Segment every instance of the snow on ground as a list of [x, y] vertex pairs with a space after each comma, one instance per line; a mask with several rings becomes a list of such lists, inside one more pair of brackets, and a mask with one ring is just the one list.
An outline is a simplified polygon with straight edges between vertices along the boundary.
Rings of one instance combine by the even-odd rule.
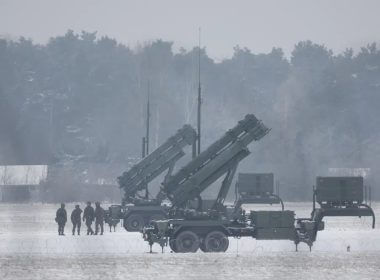
[[[294, 244], [289, 241], [257, 241], [250, 238], [230, 239], [230, 249], [225, 254], [206, 254], [201, 252], [193, 254], [172, 254], [167, 248], [164, 254], [159, 253], [151, 254], [147, 253], [149, 248], [139, 233], [128, 233], [118, 225], [116, 233], [106, 231], [104, 236], [71, 236], [71, 222], [66, 225], [66, 236], [58, 236], [54, 217], [58, 205], [46, 204], [0, 204], [0, 279], [207, 279], [268, 279], [272, 278], [281, 279], [307, 278], [314, 279], [380, 279], [380, 230], [371, 230], [371, 221], [370, 217], [356, 218], [326, 218], [326, 230], [319, 233], [311, 253], [305, 245], [299, 246], [300, 252], [295, 252]], [[285, 208], [296, 211], [297, 217], [310, 217], [311, 203], [288, 203]], [[379, 218], [379, 204], [373, 206]], [[68, 213], [73, 209], [73, 205], [67, 205]], [[160, 252], [160, 247], [154, 246], [154, 252]], [[351, 246], [351, 252], [346, 251], [347, 246]]]

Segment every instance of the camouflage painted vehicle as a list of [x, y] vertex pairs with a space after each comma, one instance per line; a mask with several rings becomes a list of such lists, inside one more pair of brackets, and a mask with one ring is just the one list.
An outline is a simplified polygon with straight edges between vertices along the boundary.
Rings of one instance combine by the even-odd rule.
[[149, 193], [148, 184], [160, 175], [167, 171], [165, 179], [170, 176], [176, 162], [185, 155], [183, 148], [189, 145], [194, 145], [196, 137], [196, 131], [189, 125], [185, 125], [165, 142], [150, 154], [143, 158], [129, 170], [124, 172], [118, 179], [119, 187], [125, 192], [122, 201], [122, 205], [118, 213], [112, 215], [113, 219], [122, 219], [124, 228], [128, 231], [139, 231], [153, 220], [161, 219], [167, 217], [168, 207], [164, 202], [165, 196], [160, 192], [156, 197], [152, 198]]
[[[344, 215], [357, 216], [371, 214], [368, 208], [363, 206], [358, 195], [360, 191], [352, 188], [344, 189], [340, 192], [349, 191], [346, 195], [337, 196], [340, 200], [333, 199], [333, 203], [322, 204], [320, 209], [315, 208], [315, 199], [311, 218], [305, 218], [295, 219], [294, 211], [253, 211], [246, 213], [241, 207], [241, 201], [230, 207], [224, 205], [224, 201], [230, 188], [231, 183], [239, 162], [250, 154], [247, 146], [253, 141], [258, 141], [270, 131], [253, 114], [248, 116], [180, 170], [163, 183], [162, 191], [171, 202], [172, 206], [169, 212], [169, 219], [156, 220], [143, 228], [143, 239], [149, 243], [151, 252], [153, 243], [157, 243], [163, 248], [168, 245], [173, 252], [186, 253], [195, 252], [199, 249], [204, 252], [225, 252], [229, 246], [229, 237], [251, 237], [260, 240], [291, 240], [297, 246], [301, 241], [305, 243], [311, 248], [316, 238], [317, 232], [324, 229], [323, 217], [327, 215], [336, 216]], [[219, 192], [212, 206], [205, 211], [202, 202], [201, 193], [222, 176], [224, 176]], [[187, 204], [194, 199], [198, 201], [197, 209], [188, 209]], [[251, 193], [252, 189], [247, 188], [248, 196], [255, 197], [263, 195], [263, 190], [259, 193]], [[326, 198], [333, 197], [329, 193]], [[317, 190], [322, 188], [317, 185]], [[329, 205], [328, 210], [325, 205]]]

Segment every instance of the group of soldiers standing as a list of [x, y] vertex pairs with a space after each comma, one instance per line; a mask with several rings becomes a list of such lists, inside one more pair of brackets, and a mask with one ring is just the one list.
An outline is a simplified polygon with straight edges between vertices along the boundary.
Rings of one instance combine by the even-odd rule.
[[[95, 209], [91, 206], [91, 202], [87, 202], [87, 205], [83, 212], [79, 205], [75, 205], [75, 207], [71, 214], [71, 221], [73, 225], [72, 231], [72, 235], [75, 235], [75, 231], [77, 230], [77, 234], [80, 235], [81, 221], [85, 222], [87, 229], [87, 235], [98, 235], [100, 227], [100, 235], [103, 235], [104, 230], [105, 210], [100, 206], [100, 202], [95, 202]], [[65, 205], [63, 202], [58, 210], [57, 209], [55, 221], [57, 222], [58, 226], [58, 235], [64, 235], [64, 228], [66, 224], [67, 220], [67, 213], [65, 209]], [[95, 233], [92, 228], [92, 224], [95, 220]], [[83, 213], [83, 217], [81, 217], [82, 211]]]

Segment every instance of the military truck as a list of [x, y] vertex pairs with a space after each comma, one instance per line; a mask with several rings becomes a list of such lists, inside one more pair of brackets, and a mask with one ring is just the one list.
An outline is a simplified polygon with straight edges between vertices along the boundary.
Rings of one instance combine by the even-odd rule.
[[119, 186], [125, 192], [122, 200], [122, 204], [118, 209], [116, 205], [108, 211], [111, 215], [110, 219], [122, 219], [124, 228], [128, 231], [140, 231], [144, 225], [148, 224], [152, 220], [166, 218], [169, 207], [164, 203], [165, 197], [161, 192], [153, 198], [150, 194], [148, 184], [160, 175], [167, 171], [164, 182], [170, 176], [177, 161], [185, 155], [183, 148], [189, 145], [194, 145], [196, 137], [196, 131], [189, 125], [185, 125], [165, 142], [150, 154], [143, 158], [129, 170], [124, 172], [118, 179]]
[[[269, 129], [252, 114], [247, 116], [218, 140], [180, 170], [163, 183], [162, 190], [170, 200], [172, 204], [170, 215], [171, 219], [154, 221], [150, 227], [145, 227], [143, 231], [144, 239], [152, 246], [155, 242], [160, 244], [162, 248], [168, 244], [173, 252], [195, 252], [199, 249], [205, 252], [224, 252], [228, 249], [229, 243], [228, 237], [254, 236], [260, 239], [285, 239], [294, 240], [296, 232], [294, 225], [294, 211], [274, 211], [270, 213], [257, 211], [246, 215], [240, 207], [224, 207], [224, 201], [230, 188], [233, 177], [237, 169], [239, 162], [250, 154], [247, 146], [253, 141], [258, 141], [268, 133]], [[200, 211], [202, 203], [200, 194], [223, 175], [224, 177], [220, 189], [213, 205], [209, 211], [205, 212]], [[186, 202], [198, 198], [198, 211], [186, 208]], [[272, 215], [279, 219], [271, 219]], [[264, 223], [269, 217], [270, 221]]]
[[[317, 232], [324, 229], [322, 218], [330, 213], [331, 207], [327, 210], [322, 206], [320, 210], [314, 207], [311, 218], [295, 218], [295, 213], [291, 211], [252, 211], [247, 213], [240, 207], [226, 207], [224, 203], [239, 162], [250, 154], [247, 146], [253, 141], [258, 141], [268, 133], [269, 129], [253, 115], [247, 115], [243, 120], [181, 169], [164, 182], [161, 190], [171, 202], [172, 206], [169, 212], [169, 219], [152, 221], [150, 225], [143, 228], [143, 239], [149, 243], [151, 252], [153, 243], [158, 243], [162, 249], [168, 245], [172, 251], [184, 253], [195, 252], [199, 249], [204, 252], [225, 252], [229, 246], [229, 237], [251, 237], [260, 240], [289, 240], [295, 243], [296, 247], [301, 242], [306, 243], [310, 248], [315, 240]], [[369, 214], [362, 208], [360, 199], [352, 194], [340, 197], [344, 202], [340, 203], [334, 197], [332, 206], [336, 212], [331, 212], [331, 215], [346, 215]], [[220, 189], [213, 205], [208, 211], [203, 212], [201, 193], [222, 176], [224, 176]], [[188, 201], [198, 199], [198, 209], [187, 209]], [[322, 188], [317, 183], [317, 190]], [[334, 205], [338, 202], [339, 209]]]

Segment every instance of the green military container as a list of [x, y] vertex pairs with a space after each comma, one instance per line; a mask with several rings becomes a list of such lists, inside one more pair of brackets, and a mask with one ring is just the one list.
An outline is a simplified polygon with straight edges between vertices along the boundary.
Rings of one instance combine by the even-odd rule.
[[316, 177], [316, 201], [321, 204], [324, 203], [335, 203], [341, 204], [354, 202], [361, 203], [363, 202], [363, 177]]
[[255, 230], [255, 235], [254, 237], [258, 240], [294, 240], [295, 238], [296, 232], [293, 224], [293, 227], [287, 228], [266, 228], [260, 229], [260, 228]]
[[294, 228], [295, 219], [294, 216], [295, 216], [294, 211], [290, 211], [286, 210], [288, 211], [251, 211], [250, 216], [250, 217], [256, 228]]
[[238, 173], [238, 179], [236, 185], [238, 193], [242, 195], [257, 195], [274, 194], [274, 177], [273, 173]]

